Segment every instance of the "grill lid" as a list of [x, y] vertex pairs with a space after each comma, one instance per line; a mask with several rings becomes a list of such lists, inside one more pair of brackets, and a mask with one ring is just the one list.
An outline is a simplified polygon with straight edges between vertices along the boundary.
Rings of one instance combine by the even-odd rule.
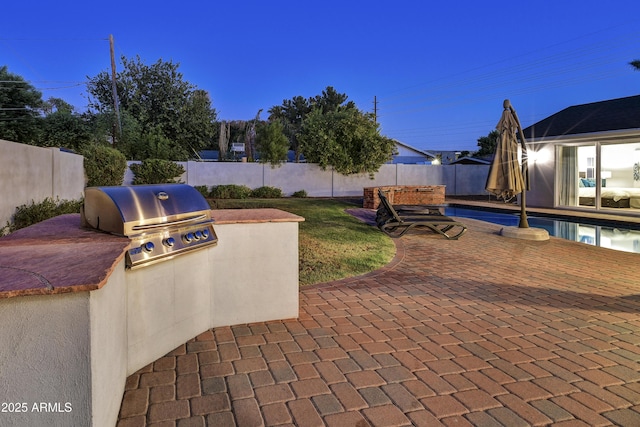
[[110, 233], [126, 236], [134, 235], [172, 225], [177, 225], [185, 223], [207, 221], [211, 218], [209, 205], [202, 195], [192, 186], [184, 184], [159, 184], [155, 185], [143, 185], [100, 187], [89, 187], [85, 189], [85, 198], [82, 216], [83, 224]]

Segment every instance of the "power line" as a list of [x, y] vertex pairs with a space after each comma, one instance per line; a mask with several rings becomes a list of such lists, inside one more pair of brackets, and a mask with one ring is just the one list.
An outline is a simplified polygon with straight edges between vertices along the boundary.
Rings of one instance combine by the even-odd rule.
[[[442, 144], [442, 140], [452, 139], [475, 132], [479, 135], [487, 133], [496, 126], [493, 119], [477, 123], [462, 122], [452, 119], [450, 124], [432, 126], [405, 128], [394, 126], [387, 127], [384, 123], [400, 116], [433, 111], [441, 112], [485, 102], [489, 99], [504, 98], [507, 92], [509, 97], [543, 93], [552, 90], [594, 81], [618, 78], [629, 73], [629, 69], [624, 67], [632, 55], [628, 40], [639, 40], [640, 32], [635, 30], [596, 41], [550, 53], [550, 48], [540, 49], [469, 70], [415, 86], [391, 96], [381, 97], [377, 115], [385, 132], [396, 137], [408, 138], [427, 137], [431, 143]], [[551, 46], [551, 47], [566, 46], [571, 42], [606, 32], [609, 28]], [[544, 117], [532, 118], [534, 123]], [[540, 52], [545, 52], [543, 56], [535, 56]], [[620, 64], [616, 69], [611, 64]], [[472, 74], [482, 69], [482, 73]]]
[[[580, 36], [558, 43], [528, 52], [517, 55], [498, 61], [463, 71], [455, 75], [452, 75], [438, 79], [432, 82], [426, 82], [412, 86], [403, 90], [397, 91], [394, 93], [408, 93], [410, 97], [415, 91], [411, 89], [418, 87], [423, 87], [442, 80], [448, 80], [457, 78], [458, 76], [467, 75], [483, 69], [487, 69], [500, 64], [504, 64], [517, 59], [529, 57], [539, 52], [548, 52], [554, 48], [559, 46], [568, 45], [572, 42], [588, 38], [601, 33], [604, 33], [613, 29], [632, 24], [636, 26], [637, 22], [633, 20], [626, 23], [612, 26]], [[628, 40], [633, 40], [638, 31], [634, 30], [631, 34], [616, 35], [607, 45], [617, 47], [623, 45], [628, 44]], [[576, 49], [568, 49], [562, 52], [541, 59], [546, 60], [557, 57], [563, 59], [572, 54]], [[587, 48], [589, 54], [593, 54], [592, 45], [588, 45], [580, 49], [583, 53]], [[390, 96], [386, 99], [391, 99], [399, 97], [403, 97], [406, 95]], [[594, 44], [597, 45], [604, 43], [600, 41]], [[527, 61], [526, 66], [531, 66]], [[620, 43], [620, 38], [624, 43]]]
[[[504, 88], [508, 86], [513, 93], [512, 85], [520, 86], [516, 90], [521, 93], [529, 93], [555, 87], [589, 81], [595, 78], [600, 79], [620, 75], [626, 70], [622, 66], [617, 70], [602, 71], [600, 67], [616, 62], [622, 62], [619, 57], [620, 46], [627, 46], [622, 41], [640, 38], [638, 30], [590, 44], [527, 61], [460, 79], [453, 77], [441, 79], [439, 83], [418, 91], [405, 92], [401, 95], [382, 99], [383, 105], [390, 107], [384, 115], [404, 113], [440, 108], [446, 105], [468, 104], [470, 98], [480, 99], [481, 96], [487, 96], [497, 93], [504, 93]], [[557, 79], [537, 85], [530, 84], [523, 91], [522, 83], [535, 83], [549, 78], [567, 76], [563, 79]], [[514, 58], [510, 58], [497, 63], [508, 63]], [[458, 75], [467, 74], [472, 71], [466, 71]], [[489, 68], [490, 65], [474, 69]], [[590, 74], [579, 73], [590, 70]]]

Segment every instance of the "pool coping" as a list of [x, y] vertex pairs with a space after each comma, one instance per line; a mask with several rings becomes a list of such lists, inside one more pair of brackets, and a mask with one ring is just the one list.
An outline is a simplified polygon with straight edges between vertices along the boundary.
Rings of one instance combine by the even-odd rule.
[[[570, 220], [598, 226], [615, 226], [627, 228], [634, 230], [640, 230], [640, 216], [624, 215], [608, 212], [598, 212], [568, 209], [562, 208], [548, 208], [526, 207], [527, 216], [554, 218], [561, 220]], [[450, 198], [446, 200], [444, 206], [450, 207], [469, 208], [496, 212], [501, 213], [511, 213], [516, 214], [520, 212], [520, 206], [515, 204], [511, 204], [499, 202], [490, 202], [474, 201]]]

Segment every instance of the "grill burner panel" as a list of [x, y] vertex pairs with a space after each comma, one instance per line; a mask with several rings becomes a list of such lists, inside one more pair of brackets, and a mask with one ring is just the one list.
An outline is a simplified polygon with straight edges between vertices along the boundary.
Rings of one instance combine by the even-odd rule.
[[86, 188], [82, 217], [83, 226], [114, 234], [125, 236], [131, 238], [131, 244], [126, 256], [126, 267], [136, 268], [172, 258], [176, 255], [217, 244], [217, 237], [214, 230], [208, 203], [200, 193], [191, 186], [183, 184], [163, 184], [159, 185], [98, 187]]
[[184, 227], [170, 228], [155, 233], [139, 235], [132, 239], [131, 248], [127, 253], [127, 264], [131, 269], [141, 264], [148, 265], [158, 261], [164, 260], [190, 250], [202, 248], [203, 246], [216, 243], [217, 238], [211, 223], [203, 223]]

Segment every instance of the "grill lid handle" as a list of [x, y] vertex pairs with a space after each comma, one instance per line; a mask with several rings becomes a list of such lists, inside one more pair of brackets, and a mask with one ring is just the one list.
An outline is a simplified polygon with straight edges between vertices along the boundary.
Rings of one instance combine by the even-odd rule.
[[131, 230], [148, 230], [160, 228], [164, 228], [168, 226], [178, 225], [208, 219], [206, 214], [201, 215], [167, 223], [161, 223], [145, 225], [134, 225]]

